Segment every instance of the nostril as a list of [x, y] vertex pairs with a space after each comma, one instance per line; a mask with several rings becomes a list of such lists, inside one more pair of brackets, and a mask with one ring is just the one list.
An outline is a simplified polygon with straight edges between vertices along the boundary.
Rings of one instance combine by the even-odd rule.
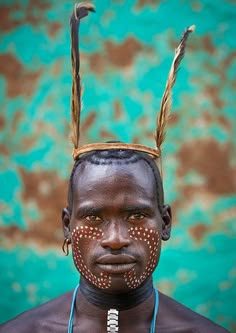
[[101, 244], [103, 247], [107, 247], [115, 251], [116, 251], [124, 247], [125, 247], [129, 246], [131, 239], [130, 239], [128, 234], [125, 233], [125, 234], [118, 231], [113, 230], [112, 232], [111, 230], [105, 233], [104, 232], [103, 240], [102, 238]]
[[130, 243], [131, 242], [127, 239], [128, 240], [122, 240], [118, 238], [114, 239], [110, 238], [108, 239], [103, 239], [101, 243], [102, 246], [108, 248], [112, 249], [115, 252], [117, 252], [124, 247], [127, 247]]

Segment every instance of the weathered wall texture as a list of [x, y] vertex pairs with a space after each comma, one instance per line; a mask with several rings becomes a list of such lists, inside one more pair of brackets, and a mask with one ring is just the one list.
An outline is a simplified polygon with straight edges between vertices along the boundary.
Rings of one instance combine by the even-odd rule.
[[[236, 268], [235, 257], [235, 217], [236, 213], [235, 178], [235, 143], [236, 123], [235, 119], [236, 59], [236, 1], [186, 0], [153, 1], [149, 0], [94, 1], [98, 12], [83, 20], [81, 28], [81, 49], [83, 84], [85, 89], [83, 99], [84, 103], [82, 133], [82, 143], [104, 141], [113, 139], [152, 145], [155, 119], [176, 44], [183, 28], [194, 23], [197, 27], [196, 33], [190, 37], [186, 56], [183, 62], [174, 91], [173, 111], [163, 154], [166, 201], [172, 204], [174, 215], [174, 227], [171, 240], [165, 244], [159, 269], [155, 272], [155, 281], [161, 289], [195, 310], [236, 332], [235, 287]], [[71, 77], [70, 71], [69, 18], [73, 5], [73, 1], [39, 0], [6, 0], [0, 2], [0, 87], [1, 112], [0, 117], [0, 230], [1, 254], [0, 283], [1, 287], [0, 308], [0, 322], [5, 320], [28, 308], [32, 307], [74, 287], [78, 279], [71, 258], [64, 258], [60, 250], [62, 239], [60, 216], [62, 207], [66, 204], [67, 181], [72, 165], [69, 131]]]

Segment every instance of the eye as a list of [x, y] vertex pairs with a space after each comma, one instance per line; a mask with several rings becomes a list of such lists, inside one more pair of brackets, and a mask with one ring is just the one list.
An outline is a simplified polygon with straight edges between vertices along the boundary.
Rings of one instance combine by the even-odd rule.
[[86, 221], [93, 222], [99, 222], [103, 220], [98, 216], [94, 215], [93, 215], [88, 215], [84, 217]]
[[145, 217], [145, 215], [141, 213], [135, 213], [128, 216], [128, 221], [133, 221], [131, 222], [143, 220]]

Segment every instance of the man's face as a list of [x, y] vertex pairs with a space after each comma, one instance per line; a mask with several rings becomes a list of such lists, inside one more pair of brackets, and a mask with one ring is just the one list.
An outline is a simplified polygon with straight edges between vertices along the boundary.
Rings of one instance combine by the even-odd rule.
[[144, 161], [133, 164], [123, 165], [103, 165], [81, 164], [77, 173], [76, 181], [74, 185], [73, 206], [70, 223], [73, 256], [76, 267], [84, 278], [97, 287], [103, 289], [107, 292], [125, 292], [136, 288], [152, 274], [159, 260], [161, 245], [161, 229], [162, 221], [158, 207], [154, 176], [152, 172]]

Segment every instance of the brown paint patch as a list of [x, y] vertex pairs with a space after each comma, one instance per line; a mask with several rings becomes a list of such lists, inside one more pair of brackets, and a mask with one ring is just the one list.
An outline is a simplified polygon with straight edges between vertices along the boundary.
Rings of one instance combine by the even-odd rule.
[[231, 87], [234, 91], [236, 88], [236, 81], [231, 81], [230, 84]]
[[137, 121], [138, 126], [142, 126], [142, 128], [143, 128], [147, 127], [149, 120], [149, 118], [148, 117], [144, 115], [145, 116], [141, 116]]
[[20, 8], [19, 4], [16, 4], [10, 7], [6, 5], [1, 5], [0, 16], [0, 28], [1, 32], [10, 31], [21, 24], [21, 21], [13, 18], [12, 14], [15, 10], [19, 10]]
[[[56, 77], [58, 77], [60, 74], [62, 70], [62, 60], [57, 60], [59, 61], [55, 61], [55, 62], [52, 66], [52, 75]], [[50, 102], [49, 101], [49, 100], [51, 96], [49, 96], [47, 100], [47, 102], [47, 103], [49, 102], [51, 104], [47, 104], [48, 105], [53, 105], [54, 102], [52, 98], [51, 97], [51, 101]]]
[[154, 132], [152, 131], [146, 131], [144, 135], [147, 139], [151, 141], [152, 140], [153, 144], [155, 142], [154, 139]]
[[138, 0], [137, 5], [138, 8], [143, 8], [143, 7], [148, 5], [159, 6], [160, 2], [161, 1], [153, 0]]
[[23, 137], [21, 141], [22, 145], [22, 146], [24, 149], [24, 151], [30, 150], [31, 148], [35, 147], [35, 145], [37, 141], [37, 137], [29, 136], [31, 137]]
[[30, 0], [29, 3], [29, 8], [33, 10], [35, 7], [39, 10], [44, 11], [50, 8], [50, 1], [48, 0]]
[[[233, 52], [228, 52], [228, 53], [224, 55], [224, 57], [217, 65], [212, 63], [210, 58], [206, 61], [203, 64], [204, 68], [207, 73], [215, 75], [219, 75], [222, 81], [225, 81], [230, 82], [229, 78], [227, 76], [227, 72], [230, 71], [230, 67], [234, 61], [236, 57], [236, 51], [231, 51]], [[232, 80], [232, 82], [235, 82], [235, 80]]]
[[56, 37], [56, 36], [62, 28], [62, 24], [59, 22], [52, 22], [54, 23], [50, 24], [48, 31], [48, 32], [51, 38], [52, 36], [52, 38]]
[[104, 69], [106, 64], [106, 60], [104, 56], [98, 53], [92, 53], [94, 54], [90, 55], [88, 59], [90, 68], [92, 72], [96, 73], [97, 75], [101, 75], [104, 71]]
[[190, 199], [188, 200], [192, 201], [196, 194], [197, 190], [199, 190], [199, 186], [195, 185], [187, 185], [182, 188], [182, 192], [185, 199]]
[[[45, 104], [50, 107], [53, 107], [55, 104], [54, 97], [52, 96], [47, 96], [46, 99]], [[41, 126], [39, 125], [44, 124], [42, 121], [38, 121], [38, 125]], [[56, 74], [53, 75], [57, 76]], [[53, 70], [54, 72], [54, 69]]]
[[205, 35], [203, 38], [203, 47], [209, 54], [214, 55], [215, 51], [215, 48], [210, 35]]
[[235, 220], [236, 212], [236, 206], [234, 207], [228, 208], [228, 209], [221, 212], [222, 213], [217, 214], [215, 221], [220, 225], [224, 225], [222, 224], [227, 223], [227, 221], [232, 220], [232, 221]]
[[122, 105], [120, 101], [116, 100], [115, 102], [114, 100], [114, 114], [115, 112], [114, 117], [116, 121], [117, 119], [117, 121], [122, 119], [124, 115], [123, 112]]
[[202, 8], [203, 5], [199, 2], [197, 1], [191, 1], [191, 6], [193, 10], [199, 12]]
[[[124, 42], [120, 44], [116, 44], [111, 41], [107, 41], [105, 44], [105, 50], [101, 54], [97, 52], [86, 56], [91, 70], [98, 75], [102, 75], [108, 67], [109, 62], [114, 66], [121, 68], [122, 67], [126, 67], [131, 66], [133, 62], [136, 55], [143, 49], [141, 43], [131, 36], [131, 37], [127, 38]], [[149, 53], [151, 49], [147, 49]]]
[[10, 98], [14, 98], [18, 96], [22, 95], [28, 98], [33, 94], [36, 88], [37, 82], [41, 74], [41, 71], [30, 72], [10, 53], [0, 54], [0, 74], [5, 78], [7, 85], [7, 96]]
[[203, 119], [201, 120], [207, 124], [207, 125], [215, 123], [219, 124], [222, 127], [228, 131], [229, 131], [233, 128], [232, 127], [228, 119], [223, 115], [214, 115], [210, 114], [207, 110], [203, 110], [201, 118]]
[[66, 180], [62, 180], [55, 171], [29, 172], [22, 168], [18, 171], [20, 171], [21, 178], [24, 185], [22, 195], [22, 199], [24, 200], [25, 206], [29, 205], [32, 201], [35, 201], [41, 216], [37, 222], [28, 220], [29, 227], [23, 236], [25, 242], [35, 242], [39, 245], [47, 246], [59, 244], [59, 241], [63, 238], [61, 228], [61, 213], [62, 209], [66, 204], [66, 197], [68, 184]]
[[203, 67], [204, 71], [208, 73], [210, 77], [210, 75], [218, 76], [219, 75], [224, 82], [226, 79], [226, 75], [225, 68], [224, 70], [220, 64], [216, 66], [216, 65], [211, 62], [211, 58], [209, 61], [209, 59], [203, 63]]
[[45, 17], [45, 13], [51, 6], [49, 2], [44, 0], [35, 0], [37, 1], [30, 0], [28, 4], [26, 6], [24, 10], [25, 14], [25, 19], [24, 17], [23, 22], [27, 22], [33, 25], [34, 26], [39, 26], [43, 23], [47, 22], [47, 18]]
[[[211, 36], [208, 34], [202, 37], [196, 36], [193, 33], [187, 44], [186, 52], [188, 52], [188, 54], [191, 52], [195, 53], [200, 51], [199, 50], [205, 49], [204, 50], [205, 52], [211, 55], [214, 55], [216, 51], [217, 48], [214, 45]], [[179, 38], [177, 39], [171, 35], [170, 38], [169, 44], [172, 50], [173, 49], [174, 50], [178, 44], [179, 42]]]
[[217, 120], [222, 126], [223, 127], [227, 130], [229, 131], [233, 128], [232, 127], [229, 121], [225, 116], [221, 115], [219, 115], [218, 117], [217, 115]]
[[82, 123], [81, 129], [81, 133], [86, 133], [89, 129], [94, 123], [97, 117], [97, 116], [96, 112], [90, 112], [83, 122]]
[[213, 121], [213, 117], [212, 116], [207, 110], [203, 110], [202, 115], [202, 120], [208, 124], [212, 122]]
[[230, 165], [231, 149], [231, 145], [221, 145], [212, 139], [206, 140], [198, 140], [188, 143], [184, 144], [181, 148], [178, 154], [179, 163], [179, 167], [177, 170], [177, 176], [182, 177], [187, 174], [190, 170], [194, 170], [205, 178], [205, 182], [204, 186], [208, 191], [218, 195], [230, 194], [235, 193], [236, 188], [235, 179], [235, 168]]
[[7, 146], [3, 144], [0, 144], [0, 154], [4, 156], [8, 156], [9, 154], [9, 152]]
[[197, 242], [201, 242], [205, 235], [210, 229], [208, 225], [207, 227], [205, 224], [200, 223], [196, 225], [188, 228], [189, 232], [189, 233], [193, 239]]
[[19, 228], [17, 225], [11, 225], [6, 227], [0, 226], [1, 242], [4, 248], [10, 248], [16, 244], [25, 244], [25, 235], [29, 232]]
[[133, 37], [129, 37], [129, 38], [125, 40], [122, 44], [115, 44], [111, 41], [107, 41], [105, 45], [106, 46], [107, 56], [109, 61], [114, 65], [118, 67], [126, 67], [131, 65], [134, 60], [135, 56], [142, 50], [142, 45]]
[[230, 66], [235, 60], [236, 56], [236, 51], [232, 51], [231, 53], [227, 54], [225, 59], [223, 60], [223, 64], [224, 68], [226, 68]]
[[214, 85], [210, 85], [206, 86], [204, 91], [203, 92], [205, 95], [209, 97], [212, 101], [213, 106], [219, 109], [221, 109], [225, 106], [225, 102], [220, 98], [221, 88], [220, 86]]
[[[31, 228], [24, 230], [20, 229], [17, 225], [13, 225], [6, 227], [0, 226], [1, 240], [2, 243], [4, 248], [11, 248], [18, 244], [37, 246], [43, 250], [48, 250], [49, 247], [55, 247], [56, 245], [57, 249], [60, 245], [59, 241], [54, 239], [54, 236], [50, 237], [45, 237], [45, 234], [43, 234], [42, 230]], [[41, 227], [43, 228], [43, 226], [41, 223]], [[64, 238], [61, 238], [61, 242], [62, 240]]]
[[17, 128], [20, 122], [24, 117], [23, 112], [21, 110], [17, 110], [14, 114], [12, 124], [12, 131], [14, 134], [17, 130]]
[[175, 113], [173, 113], [169, 118], [168, 123], [170, 126], [174, 126], [178, 123], [179, 119], [179, 114]]
[[140, 138], [136, 136], [134, 137], [133, 138], [132, 143], [137, 144], [141, 143], [140, 142]]
[[[39, 0], [35, 1], [31, 0], [26, 4], [22, 5], [18, 3], [14, 3], [11, 5], [1, 5], [0, 18], [0, 28], [1, 32], [8, 32], [20, 26], [26, 22], [31, 24], [34, 26], [39, 26], [43, 23], [47, 22], [47, 18], [45, 16], [45, 12], [51, 7], [50, 3], [45, 0]], [[23, 17], [15, 19], [13, 15], [15, 11], [20, 11]]]
[[175, 221], [175, 223], [178, 223], [178, 210], [187, 211], [191, 210], [195, 202], [200, 200], [201, 202], [202, 209], [208, 210], [215, 202], [217, 200], [218, 196], [211, 192], [209, 192], [207, 188], [202, 185], [195, 185], [197, 184], [191, 185], [183, 185], [181, 181], [181, 185], [177, 186], [177, 190], [179, 194], [177, 199], [171, 204], [173, 216], [173, 221]]
[[0, 116], [0, 129], [3, 129], [5, 126], [5, 119], [3, 115], [1, 113]]

